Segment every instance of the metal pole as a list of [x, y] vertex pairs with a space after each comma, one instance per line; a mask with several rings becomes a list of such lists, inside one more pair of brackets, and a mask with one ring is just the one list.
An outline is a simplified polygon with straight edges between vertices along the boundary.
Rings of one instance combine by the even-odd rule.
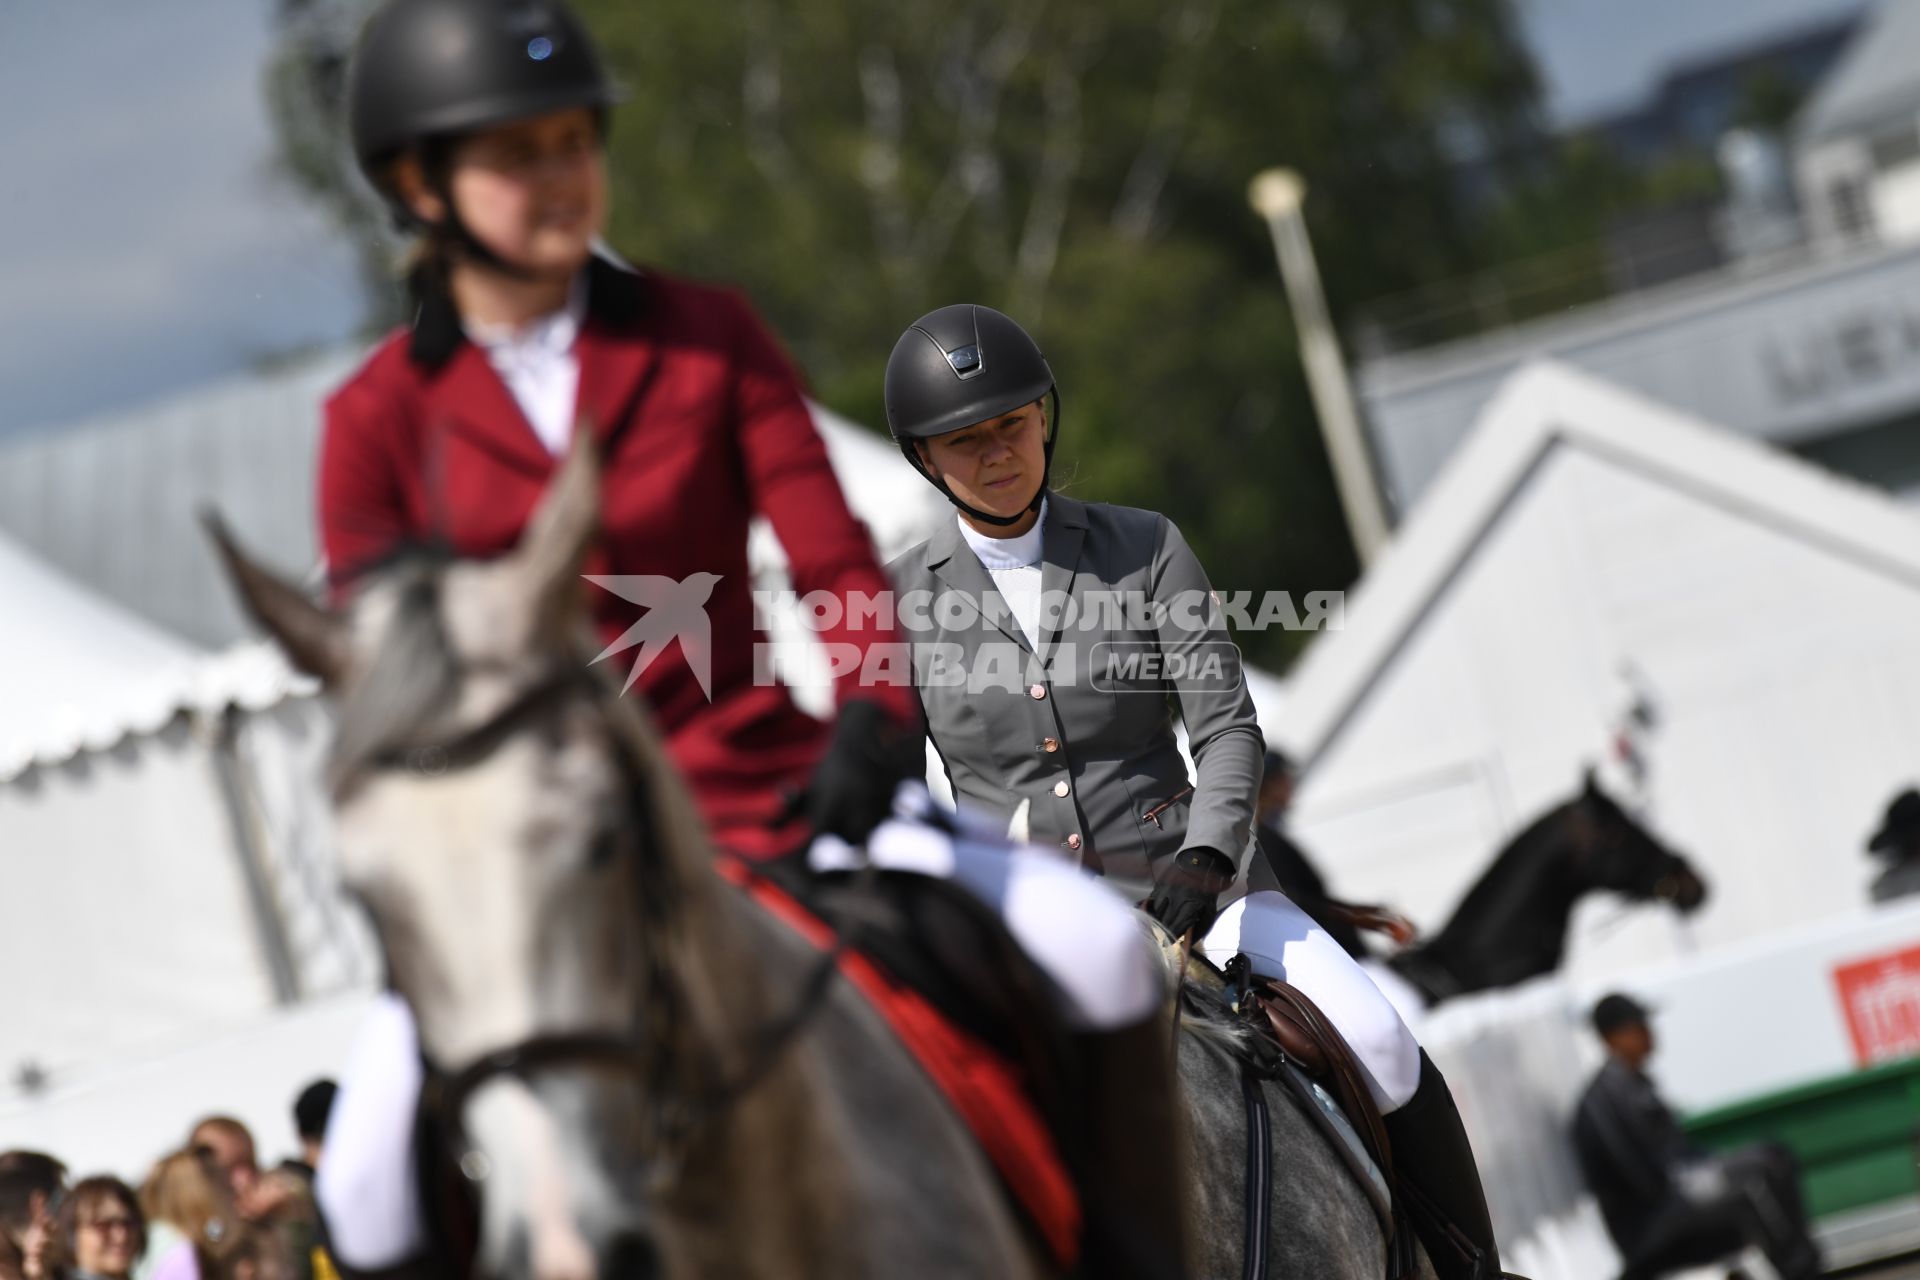
[[240, 714], [235, 707], [195, 716], [201, 737], [209, 747], [215, 779], [229, 819], [237, 859], [259, 943], [277, 1005], [291, 1005], [301, 998], [299, 976], [289, 932], [274, 886], [260, 816], [252, 799], [239, 749]]
[[1371, 454], [1360, 420], [1337, 334], [1330, 320], [1301, 207], [1306, 185], [1297, 174], [1278, 168], [1257, 174], [1248, 191], [1254, 210], [1268, 222], [1296, 326], [1302, 358], [1344, 513], [1362, 566], [1369, 565], [1389, 539], [1389, 529]]

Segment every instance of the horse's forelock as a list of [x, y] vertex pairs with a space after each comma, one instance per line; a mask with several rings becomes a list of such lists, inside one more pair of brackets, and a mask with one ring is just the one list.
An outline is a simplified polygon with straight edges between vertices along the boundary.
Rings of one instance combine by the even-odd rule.
[[445, 713], [457, 695], [461, 666], [439, 612], [444, 563], [422, 555], [395, 562], [362, 590], [355, 606], [356, 623], [371, 624], [377, 634], [355, 638], [367, 658], [343, 694], [329, 772], [336, 784], [365, 767], [371, 760], [414, 739], [423, 727]]

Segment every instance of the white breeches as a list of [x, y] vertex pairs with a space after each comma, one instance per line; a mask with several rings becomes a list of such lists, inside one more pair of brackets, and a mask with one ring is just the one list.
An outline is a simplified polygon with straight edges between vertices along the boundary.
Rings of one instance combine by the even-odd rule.
[[419, 1254], [425, 1245], [423, 1219], [412, 1158], [412, 1139], [423, 1076], [422, 1060], [410, 1011], [399, 995], [382, 992], [358, 1034], [339, 1082], [339, 1091], [329, 1117], [314, 1191], [326, 1222], [334, 1255], [351, 1269], [363, 1271], [385, 1270]]
[[[1133, 1025], [1157, 1012], [1166, 998], [1165, 968], [1129, 904], [1094, 877], [1047, 850], [1006, 844], [1005, 838], [986, 834], [953, 836], [910, 820], [893, 820], [877, 828], [864, 850], [864, 859], [880, 869], [913, 872], [957, 882], [998, 913], [1015, 940], [1051, 980], [1060, 997], [1062, 1018], [1075, 1030], [1102, 1031]], [[833, 837], [822, 837], [810, 848], [809, 861], [816, 871], [852, 870], [859, 865], [862, 855]], [[923, 789], [912, 802], [903, 794], [900, 806], [909, 810], [927, 797]]]
[[[955, 837], [909, 820], [894, 820], [876, 830], [865, 851], [866, 859], [885, 869], [917, 872], [958, 882], [996, 911], [1059, 992], [1062, 1015], [1074, 1029], [1098, 1031], [1130, 1026], [1156, 1013], [1165, 997], [1165, 969], [1127, 903], [1087, 874], [1048, 852], [1010, 845], [993, 835]], [[356, 1270], [383, 1270], [416, 1255], [423, 1246], [422, 1218], [412, 1165], [411, 1138], [422, 1080], [421, 1057], [411, 1013], [399, 996], [380, 996], [351, 1053], [330, 1119], [315, 1190], [338, 1257]], [[831, 837], [816, 841], [808, 859], [819, 870], [851, 869], [861, 856]]]
[[1221, 965], [1237, 953], [1245, 954], [1255, 974], [1284, 981], [1303, 991], [1337, 1027], [1361, 1063], [1372, 1096], [1383, 1112], [1393, 1111], [1411, 1099], [1419, 1083], [1420, 1048], [1396, 1010], [1353, 958], [1301, 909], [1280, 893], [1260, 890], [1226, 906], [1199, 946], [1203, 955]]

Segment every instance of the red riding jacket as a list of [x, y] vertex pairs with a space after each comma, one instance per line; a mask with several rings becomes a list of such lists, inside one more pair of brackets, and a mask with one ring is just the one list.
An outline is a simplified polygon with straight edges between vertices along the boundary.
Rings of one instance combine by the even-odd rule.
[[[602, 452], [602, 532], [585, 568], [590, 574], [719, 575], [706, 605], [712, 640], [710, 701], [675, 641], [649, 663], [637, 683], [719, 841], [750, 855], [768, 856], [793, 846], [798, 829], [771, 830], [785, 791], [803, 786], [825, 744], [825, 727], [796, 707], [784, 686], [756, 679], [747, 538], [750, 517], [768, 516], [788, 555], [796, 590], [875, 593], [888, 588], [863, 526], [848, 509], [789, 362], [741, 295], [657, 275], [634, 274], [595, 257], [588, 269], [587, 315], [575, 344], [580, 369], [576, 419], [593, 424]], [[319, 517], [324, 549], [336, 589], [402, 544], [433, 542], [472, 558], [499, 555], [515, 545], [557, 465], [482, 352], [462, 337], [450, 303], [425, 305], [415, 325], [391, 335], [328, 403], [319, 472]], [[609, 643], [646, 612], [614, 593], [590, 587], [598, 632]], [[905, 723], [913, 718], [912, 692], [899, 684], [862, 688], [851, 674], [839, 680], [838, 696], [877, 698]], [[868, 647], [897, 639], [890, 629], [840, 626], [820, 638]], [[632, 662], [637, 649], [607, 660]]]

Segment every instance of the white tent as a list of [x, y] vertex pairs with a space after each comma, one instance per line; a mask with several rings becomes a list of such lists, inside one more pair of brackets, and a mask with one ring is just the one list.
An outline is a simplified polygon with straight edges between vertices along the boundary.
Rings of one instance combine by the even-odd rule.
[[129, 732], [152, 732], [171, 720], [178, 708], [177, 695], [188, 683], [199, 652], [129, 612], [79, 587], [5, 538], [0, 538], [0, 595], [10, 619], [0, 631], [0, 781], [11, 779], [32, 766], [59, 763], [82, 751], [109, 749]]
[[256, 650], [211, 659], [65, 579], [9, 543], [0, 542], [0, 593], [10, 616], [0, 635], [0, 878], [0, 931], [15, 980], [1, 996], [0, 1098], [60, 1085], [71, 1073], [136, 1054], [190, 1030], [264, 1010], [340, 973], [341, 961], [296, 932], [284, 904], [293, 867], [280, 857], [293, 793], [280, 770], [253, 768], [314, 735], [284, 733], [313, 710], [281, 663]]
[[1891, 794], [1920, 774], [1920, 520], [1879, 493], [1560, 366], [1542, 364], [1515, 375], [1348, 604], [1344, 630], [1321, 637], [1290, 680], [1288, 716], [1273, 728], [1306, 765], [1296, 825], [1344, 897], [1398, 902], [1426, 927], [1436, 926], [1509, 835], [1576, 787], [1584, 765], [1606, 760], [1624, 705], [1636, 690], [1657, 712], [1643, 797], [1656, 830], [1703, 867], [1714, 897], [1691, 926], [1656, 908], [1594, 936], [1594, 904], [1577, 920], [1568, 966], [1580, 978], [1857, 909], [1874, 869], [1861, 848]]

